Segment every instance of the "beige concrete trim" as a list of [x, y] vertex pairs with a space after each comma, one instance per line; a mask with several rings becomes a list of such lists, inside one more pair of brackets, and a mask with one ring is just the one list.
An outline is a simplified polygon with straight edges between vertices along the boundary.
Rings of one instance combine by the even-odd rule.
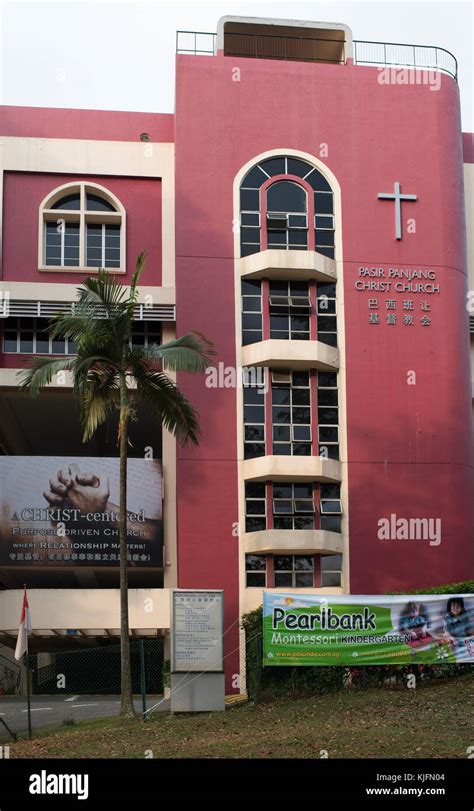
[[351, 28], [345, 24], [320, 21], [306, 21], [290, 19], [268, 18], [226, 15], [220, 18], [217, 25], [217, 50], [224, 50], [224, 28], [226, 23], [235, 23], [239, 24], [266, 27], [277, 27], [305, 29], [313, 29], [337, 32], [344, 36], [345, 42], [345, 47], [344, 51], [345, 59], [352, 58], [353, 50], [353, 37]]
[[318, 341], [291, 340], [269, 339], [242, 347], [242, 363], [243, 367], [258, 366], [286, 369], [309, 369], [314, 368], [331, 371], [337, 369], [339, 365], [339, 351], [335, 348]]
[[[58, 631], [70, 628], [93, 631], [100, 629], [120, 629], [120, 589], [48, 589], [28, 589], [28, 598], [33, 631], [43, 631], [47, 630]], [[129, 621], [131, 630], [158, 629], [170, 629], [170, 602], [169, 589], [152, 589], [128, 589]], [[0, 629], [16, 637], [24, 590], [14, 589], [0, 592]]]
[[[344, 588], [338, 587], [303, 588], [272, 588], [268, 590], [272, 593], [286, 593], [298, 595], [303, 593], [306, 596], [314, 596], [319, 598], [325, 595], [338, 595], [344, 593]], [[250, 587], [248, 588], [244, 587], [241, 591], [241, 613], [243, 614], [254, 610], [263, 604], [263, 592], [267, 589]]]
[[[264, 277], [274, 279], [314, 280], [324, 282], [334, 282], [337, 278], [337, 262], [315, 251], [284, 250], [268, 249], [236, 260], [238, 271], [241, 278], [255, 279]], [[286, 150], [284, 154], [291, 154], [292, 150]], [[237, 246], [237, 257], [240, 252], [240, 246]], [[259, 161], [255, 159], [251, 165]], [[283, 151], [278, 151], [279, 155]]]
[[[11, 300], [33, 300], [66, 302], [75, 301], [77, 297], [77, 286], [69, 283], [53, 284], [46, 282], [18, 282], [6, 280], [2, 282], [2, 291], [9, 291]], [[144, 286], [140, 285], [138, 303], [145, 303], [150, 300], [153, 304], [176, 304], [176, 292], [174, 287]], [[126, 289], [131, 289], [128, 285], [124, 285]], [[87, 267], [88, 275], [91, 269]]]
[[174, 287], [175, 267], [175, 193], [174, 170], [174, 143], [137, 142], [36, 138], [0, 137], [0, 153], [2, 157], [4, 170], [11, 171], [53, 173], [145, 178], [162, 178], [162, 282], [164, 287]]
[[[24, 371], [24, 367], [22, 368], [0, 368], [0, 388], [9, 388], [18, 389], [18, 381], [16, 376], [18, 372]], [[64, 376], [64, 383], [53, 382], [46, 387], [48, 389], [55, 389], [66, 390], [72, 387], [72, 374], [68, 371], [59, 373]], [[28, 357], [36, 357], [32, 355]], [[60, 359], [59, 355], [56, 359]]]
[[277, 456], [269, 455], [251, 459], [244, 460], [242, 464], [242, 475], [244, 481], [301, 481], [341, 482], [341, 465], [339, 461], [319, 456]]
[[[98, 274], [100, 269], [100, 268], [85, 267], [76, 266], [78, 267], [64, 266], [42, 266], [38, 265], [38, 271], [40, 272], [57, 273], [91, 275]], [[113, 275], [122, 275], [126, 274], [126, 269], [120, 268], [113, 268]], [[82, 240], [82, 234], [81, 236], [81, 242]]]
[[242, 543], [244, 552], [257, 554], [275, 552], [289, 554], [301, 553], [306, 554], [335, 554], [342, 553], [343, 549], [342, 536], [338, 533], [325, 530], [283, 530], [271, 529], [263, 531], [247, 533], [242, 536]]

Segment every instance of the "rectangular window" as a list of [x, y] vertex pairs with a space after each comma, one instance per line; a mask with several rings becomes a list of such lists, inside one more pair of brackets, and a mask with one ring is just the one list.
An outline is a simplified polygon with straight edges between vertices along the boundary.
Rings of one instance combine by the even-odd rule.
[[333, 210], [333, 196], [331, 192], [320, 191], [316, 191], [314, 197], [315, 215], [314, 219], [315, 247], [316, 252], [320, 253], [330, 258], [334, 259], [335, 251], [334, 221]]
[[321, 587], [341, 587], [342, 554], [337, 554], [335, 555], [322, 555], [320, 559], [321, 565]]
[[337, 325], [336, 302], [336, 286], [334, 282], [329, 284], [317, 284], [317, 340], [332, 346], [337, 347]]
[[302, 588], [313, 587], [314, 583], [314, 559], [312, 555], [279, 555], [274, 557], [274, 581], [275, 587]]
[[45, 222], [45, 265], [58, 267], [79, 266], [79, 250], [80, 230], [78, 222], [67, 222], [62, 220], [58, 221]]
[[269, 249], [298, 250], [307, 250], [308, 246], [308, 239], [307, 218], [306, 214], [296, 214], [280, 212], [272, 212], [267, 214], [266, 227], [267, 225], [267, 244]]
[[266, 510], [265, 483], [261, 483], [247, 482], [245, 486], [246, 514], [246, 532], [262, 531], [266, 529]]
[[88, 267], [113, 268], [120, 268], [120, 225], [114, 224], [103, 224], [87, 223], [86, 230], [86, 263]]
[[[74, 355], [76, 351], [76, 344], [71, 339], [53, 338], [50, 333], [50, 323], [48, 318], [36, 318], [21, 317], [17, 318], [9, 318], [4, 320], [3, 353], [47, 355]], [[148, 347], [152, 344], [161, 342], [161, 326], [159, 322], [149, 322], [135, 321], [132, 328], [132, 345]]]
[[240, 196], [241, 211], [240, 218], [240, 232], [241, 256], [244, 257], [260, 251], [261, 241], [261, 235], [259, 190], [257, 189], [240, 189]]
[[321, 483], [320, 488], [320, 527], [327, 530], [340, 533], [341, 529], [342, 511], [342, 505], [340, 495], [340, 483]]
[[297, 340], [310, 340], [310, 316], [311, 310], [309, 294], [309, 286], [307, 282], [269, 281], [270, 339]]
[[75, 354], [75, 345], [72, 341], [59, 338], [52, 338], [49, 331], [49, 324], [48, 319], [38, 318], [19, 317], [6, 319], [3, 338], [3, 353], [48, 355], [53, 354]]
[[246, 572], [246, 587], [256, 587], [265, 588], [266, 584], [266, 555], [256, 555], [248, 554], [245, 556]]
[[144, 321], [135, 321], [132, 326], [131, 345], [134, 346], [140, 346], [147, 348], [155, 344], [161, 344], [161, 327], [160, 322], [156, 322], [152, 321], [148, 322]]
[[313, 497], [313, 483], [273, 483], [273, 529], [292, 530], [314, 529], [314, 521], [315, 507]]
[[248, 281], [242, 280], [242, 344], [246, 345], [257, 342], [262, 341], [262, 294], [260, 281]]
[[323, 372], [319, 371], [317, 378], [318, 408], [318, 452], [320, 456], [333, 459], [339, 459], [339, 419], [338, 396], [338, 381], [337, 372]]
[[244, 399], [244, 459], [254, 458], [265, 455], [265, 388], [264, 384], [246, 384], [244, 375], [243, 397]]
[[272, 429], [273, 451], [274, 455], [301, 455], [308, 456], [312, 454], [311, 435], [311, 401], [309, 377], [309, 372], [303, 371], [289, 372], [291, 383], [282, 382], [278, 384], [272, 374]]

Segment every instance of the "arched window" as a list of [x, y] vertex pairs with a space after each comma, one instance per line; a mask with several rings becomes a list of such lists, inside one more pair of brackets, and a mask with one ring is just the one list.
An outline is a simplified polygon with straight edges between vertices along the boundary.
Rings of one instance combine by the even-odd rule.
[[110, 269], [117, 273], [125, 273], [125, 210], [117, 198], [103, 187], [89, 183], [73, 183], [59, 188], [46, 197], [40, 207], [39, 220], [39, 266], [41, 270], [63, 270], [80, 272], [89, 271], [96, 271], [100, 268]]
[[246, 256], [268, 248], [292, 250], [314, 250], [334, 259], [334, 223], [333, 194], [329, 183], [319, 171], [309, 163], [298, 158], [279, 156], [266, 159], [250, 169], [241, 183], [240, 192], [240, 212], [241, 256]]

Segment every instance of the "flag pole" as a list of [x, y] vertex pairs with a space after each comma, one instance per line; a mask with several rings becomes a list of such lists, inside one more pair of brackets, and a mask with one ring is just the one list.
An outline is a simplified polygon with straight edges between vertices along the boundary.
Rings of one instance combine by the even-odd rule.
[[26, 673], [27, 687], [27, 705], [28, 727], [28, 736], [30, 740], [32, 736], [31, 715], [31, 706], [30, 683], [30, 678], [29, 655], [28, 650], [25, 654]]

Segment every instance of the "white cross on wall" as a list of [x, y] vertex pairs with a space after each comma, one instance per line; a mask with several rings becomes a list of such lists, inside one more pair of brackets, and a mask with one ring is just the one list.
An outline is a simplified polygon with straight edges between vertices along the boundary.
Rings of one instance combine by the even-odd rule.
[[394, 193], [378, 193], [378, 199], [393, 200], [395, 203], [395, 233], [397, 241], [402, 239], [401, 218], [401, 200], [417, 201], [417, 195], [413, 195], [401, 194], [400, 188], [401, 184], [397, 180], [394, 184]]

